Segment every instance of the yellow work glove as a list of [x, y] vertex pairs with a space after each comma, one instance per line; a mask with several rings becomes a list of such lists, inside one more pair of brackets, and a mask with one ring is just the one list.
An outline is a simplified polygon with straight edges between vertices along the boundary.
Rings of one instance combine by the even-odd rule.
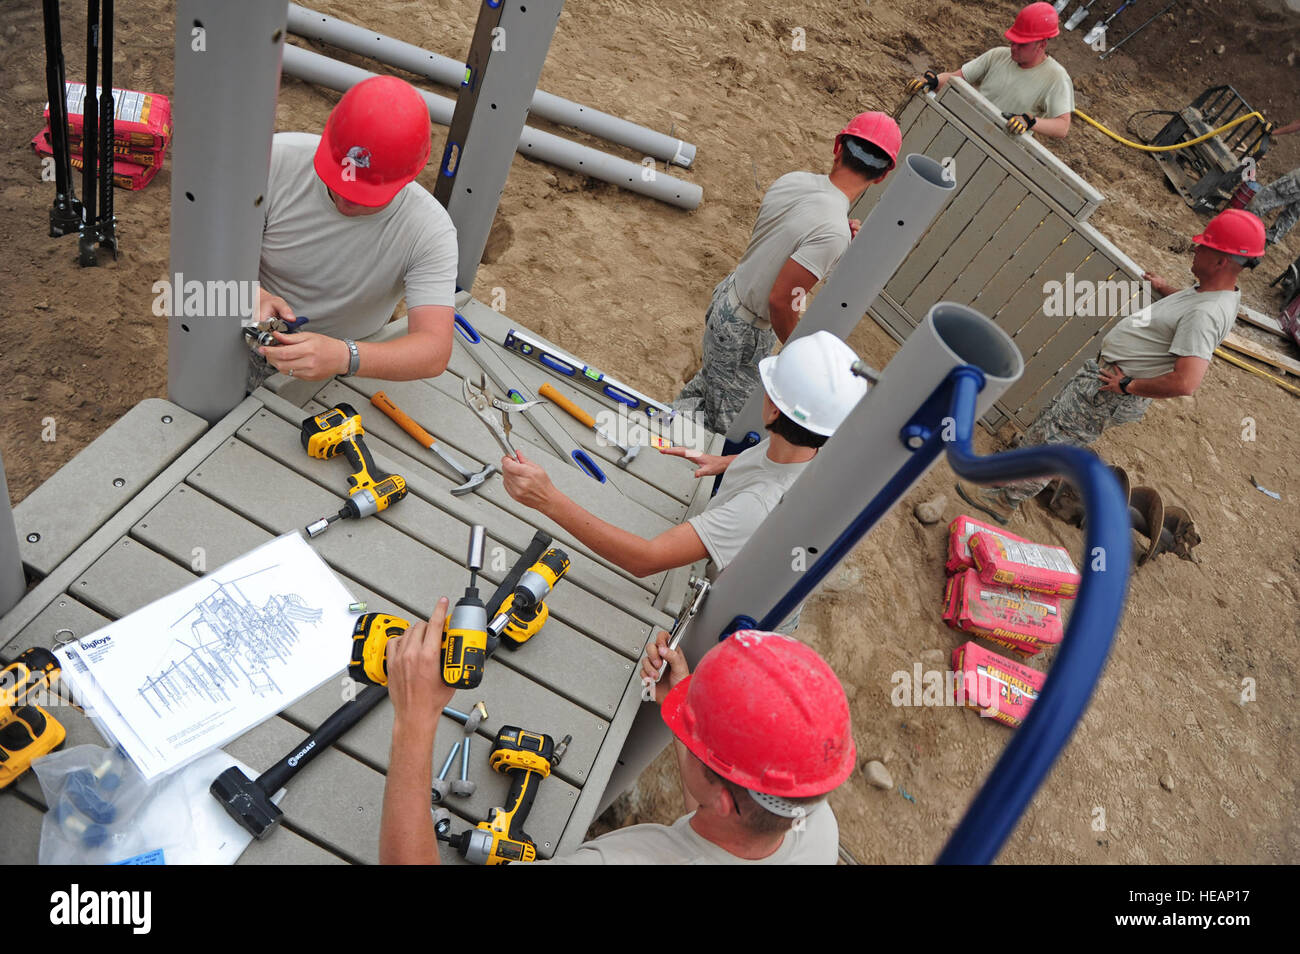
[[1021, 135], [1025, 133], [1035, 125], [1037, 121], [1036, 118], [1026, 113], [1018, 114], [1009, 114], [1003, 113], [1006, 120], [1006, 131], [1013, 135]]
[[906, 88], [909, 93], [914, 95], [938, 89], [939, 83], [937, 74], [931, 70], [927, 70], [922, 77], [918, 77], [911, 80], [906, 84]]

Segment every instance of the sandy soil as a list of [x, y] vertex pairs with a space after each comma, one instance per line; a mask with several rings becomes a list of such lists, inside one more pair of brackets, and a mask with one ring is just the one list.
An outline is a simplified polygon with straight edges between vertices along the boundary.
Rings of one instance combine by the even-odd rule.
[[[1002, 0], [881, 0], [868, 4], [721, 0], [705, 20], [689, 0], [587, 0], [564, 10], [542, 88], [690, 139], [700, 146], [695, 169], [673, 172], [704, 186], [705, 204], [690, 214], [516, 157], [477, 294], [504, 288], [510, 316], [650, 394], [669, 399], [698, 366], [700, 329], [710, 290], [741, 254], [764, 187], [786, 170], [828, 168], [832, 135], [861, 108], [894, 108], [904, 79], [925, 66], [951, 69], [994, 43], [1019, 4]], [[1192, 513], [1203, 537], [1199, 565], [1164, 557], [1135, 576], [1123, 626], [1090, 712], [1001, 857], [1016, 862], [1300, 862], [1300, 830], [1295, 805], [1297, 626], [1300, 572], [1295, 399], [1256, 377], [1219, 364], [1195, 397], [1156, 403], [1144, 423], [1107, 434], [1096, 450]], [[1, 329], [0, 439], [12, 498], [19, 501], [138, 400], [166, 394], [165, 325], [150, 314], [151, 284], [168, 272], [169, 171], [141, 193], [116, 193], [123, 257], [97, 270], [78, 269], [73, 239], [49, 240], [45, 225], [52, 192], [29, 148], [45, 98], [39, 8], [6, 6], [0, 18], [0, 236], [8, 253], [0, 267], [7, 310]], [[860, 759], [884, 760], [896, 787], [881, 792], [856, 775], [833, 795], [844, 846], [863, 862], [921, 862], [933, 857], [1007, 740], [1007, 729], [957, 709], [893, 709], [890, 674], [919, 662], [938, 669], [958, 639], [940, 621], [944, 530], [915, 521], [910, 504], [946, 492], [948, 519], [958, 513], [947, 467], [943, 465], [866, 540], [804, 614], [800, 635], [830, 659], [849, 692]], [[1180, 108], [1206, 87], [1227, 81], [1278, 124], [1300, 116], [1296, 66], [1300, 19], [1282, 0], [1189, 0], [1179, 19], [1169, 14], [1105, 64], [1072, 35], [1051, 50], [1074, 75], [1080, 107], [1116, 129], [1137, 109]], [[1078, 125], [1057, 153], [1108, 195], [1092, 221], [1134, 259], [1174, 281], [1188, 281], [1189, 237], [1203, 222], [1166, 189], [1154, 163]], [[466, 0], [316, 1], [327, 12], [454, 56], [467, 45], [476, 6]], [[120, 6], [114, 76], [120, 86], [171, 93], [172, 11], [162, 0]], [[661, 761], [616, 811], [617, 819], [670, 821], [680, 812], [675, 776]], [[285, 79], [277, 115], [278, 128], [318, 130], [338, 95]], [[1300, 250], [1300, 232], [1243, 283], [1247, 301], [1266, 312], [1278, 306], [1266, 285]], [[1016, 531], [1079, 549], [1080, 535], [1032, 507]], [[896, 346], [869, 321], [850, 340], [873, 365], [885, 364]], [[1264, 182], [1300, 163], [1300, 135], [1280, 140], [1260, 168]], [[68, 3], [64, 31], [72, 54], [85, 30]], [[1275, 502], [1250, 486], [1250, 475], [1285, 498]], [[43, 418], [56, 421], [57, 440], [41, 441]], [[807, 50], [790, 50], [795, 27], [806, 30]], [[1245, 679], [1255, 680], [1256, 701], [1240, 702]], [[1255, 419], [1256, 440], [1242, 440], [1244, 417]]]

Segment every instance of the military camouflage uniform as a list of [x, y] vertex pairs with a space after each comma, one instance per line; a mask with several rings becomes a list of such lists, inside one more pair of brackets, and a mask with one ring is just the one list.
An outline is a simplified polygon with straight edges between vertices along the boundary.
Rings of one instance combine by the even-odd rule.
[[1249, 205], [1248, 210], [1258, 215], [1264, 214], [1280, 207], [1282, 211], [1272, 226], [1265, 231], [1268, 243], [1277, 244], [1300, 219], [1300, 167], [1286, 174], [1260, 190]]
[[[1140, 421], [1153, 399], [1101, 390], [1099, 377], [1101, 366], [1097, 360], [1089, 358], [1055, 399], [1035, 420], [1016, 443], [1019, 448], [1047, 444], [1062, 444], [1084, 447], [1091, 445], [1107, 427]], [[1050, 482], [1050, 477], [1039, 480], [1016, 481], [985, 492], [990, 499], [1013, 505], [1035, 496]]]
[[758, 369], [759, 361], [770, 354], [778, 340], [769, 323], [759, 318], [741, 303], [734, 282], [734, 275], [729, 275], [715, 287], [707, 314], [702, 346], [702, 367], [683, 389], [672, 405], [676, 410], [702, 416], [702, 423], [716, 433], [725, 433], [732, 420], [743, 407], [752, 391], [761, 384]]

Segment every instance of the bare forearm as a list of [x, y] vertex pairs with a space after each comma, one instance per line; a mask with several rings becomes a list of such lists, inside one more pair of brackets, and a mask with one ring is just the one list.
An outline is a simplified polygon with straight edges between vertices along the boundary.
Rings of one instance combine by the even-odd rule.
[[1071, 125], [1069, 113], [1062, 116], [1050, 118], [1040, 117], [1033, 127], [1033, 132], [1051, 138], [1063, 139], [1067, 137]]
[[359, 375], [391, 381], [403, 381], [434, 377], [446, 370], [450, 354], [450, 341], [428, 332], [412, 332], [402, 337], [386, 342], [359, 342], [357, 346], [360, 357]]
[[1127, 393], [1142, 397], [1153, 398], [1170, 398], [1190, 395], [1196, 389], [1189, 387], [1187, 383], [1177, 371], [1172, 371], [1163, 375], [1153, 378], [1132, 380], [1127, 387]]
[[646, 576], [658, 571], [646, 563], [645, 557], [649, 541], [603, 520], [587, 511], [558, 490], [553, 490], [541, 512], [570, 533], [599, 556], [638, 576]]
[[439, 859], [430, 806], [430, 795], [432, 784], [432, 753], [435, 733], [432, 728], [414, 728], [395, 723], [382, 811], [379, 855], [381, 864], [439, 864]]
[[769, 313], [772, 329], [783, 345], [794, 330], [800, 317], [800, 313], [795, 311], [791, 302], [783, 300], [779, 302], [769, 302]]
[[954, 77], [963, 77], [962, 71], [958, 71], [939, 73], [938, 76], [939, 89], [941, 89]]

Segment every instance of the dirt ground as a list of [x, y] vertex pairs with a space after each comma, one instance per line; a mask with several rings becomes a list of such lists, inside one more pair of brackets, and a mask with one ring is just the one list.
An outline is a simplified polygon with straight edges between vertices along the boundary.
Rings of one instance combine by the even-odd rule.
[[[672, 173], [702, 184], [705, 202], [691, 214], [516, 157], [477, 294], [504, 288], [510, 316], [653, 396], [670, 399], [699, 364], [699, 334], [710, 291], [743, 251], [763, 189], [786, 170], [829, 168], [831, 139], [847, 117], [865, 108], [894, 109], [904, 80], [926, 66], [949, 70], [996, 42], [1020, 3], [1010, 0], [720, 1], [704, 17], [690, 0], [591, 0], [567, 5], [540, 85], [552, 92], [684, 137], [700, 147], [695, 168]], [[1155, 403], [1142, 424], [1106, 434], [1096, 450], [1192, 513], [1203, 538], [1198, 565], [1167, 556], [1134, 575], [1124, 623], [1089, 713], [1001, 856], [1006, 862], [1300, 862], [1296, 793], [1297, 604], [1300, 600], [1300, 462], [1294, 445], [1297, 399], [1260, 379], [1218, 362], [1194, 397]], [[42, 182], [30, 146], [45, 99], [39, 4], [0, 10], [0, 228], [5, 319], [0, 325], [0, 440], [12, 499], [18, 502], [136, 402], [166, 391], [166, 327], [150, 313], [151, 285], [168, 272], [169, 170], [141, 193], [116, 192], [123, 256], [98, 270], [75, 266], [75, 240], [45, 235], [52, 185]], [[940, 619], [944, 529], [917, 523], [910, 505], [944, 492], [948, 520], [960, 511], [944, 464], [864, 541], [804, 614], [799, 634], [830, 660], [850, 694], [860, 761], [879, 758], [893, 775], [893, 790], [877, 790], [857, 773], [832, 796], [844, 846], [861, 862], [924, 862], [934, 857], [1009, 737], [1007, 729], [957, 709], [896, 709], [889, 703], [892, 672], [942, 667], [957, 638]], [[1104, 64], [1071, 33], [1050, 49], [1072, 72], [1080, 107], [1117, 130], [1136, 109], [1180, 108], [1208, 86], [1228, 82], [1279, 125], [1300, 116], [1300, 4], [1292, 0], [1188, 0]], [[1092, 221], [1131, 257], [1175, 282], [1189, 282], [1189, 238], [1204, 222], [1168, 191], [1152, 160], [1116, 145], [1077, 123], [1057, 153], [1108, 196]], [[469, 0], [316, 0], [316, 8], [452, 56], [466, 49], [477, 6]], [[172, 93], [172, 4], [139, 0], [118, 7], [115, 81], [130, 88]], [[681, 812], [675, 776], [662, 759], [616, 812], [621, 821], [670, 821]], [[285, 78], [277, 114], [278, 128], [318, 131], [338, 95]], [[1300, 230], [1242, 282], [1248, 303], [1271, 314], [1279, 304], [1266, 285], [1300, 250]], [[1081, 535], [1030, 506], [1015, 531], [1079, 550]], [[896, 345], [867, 321], [850, 341], [871, 364], [883, 366]], [[1279, 140], [1260, 168], [1264, 182], [1300, 164], [1300, 135]], [[77, 4], [64, 4], [70, 80], [82, 78]], [[1147, 16], [1140, 7], [1117, 22], [1115, 38]], [[1251, 487], [1251, 475], [1284, 497], [1275, 501]], [[806, 51], [791, 50], [792, 30], [806, 31]], [[55, 418], [57, 440], [40, 440], [47, 417]]]

